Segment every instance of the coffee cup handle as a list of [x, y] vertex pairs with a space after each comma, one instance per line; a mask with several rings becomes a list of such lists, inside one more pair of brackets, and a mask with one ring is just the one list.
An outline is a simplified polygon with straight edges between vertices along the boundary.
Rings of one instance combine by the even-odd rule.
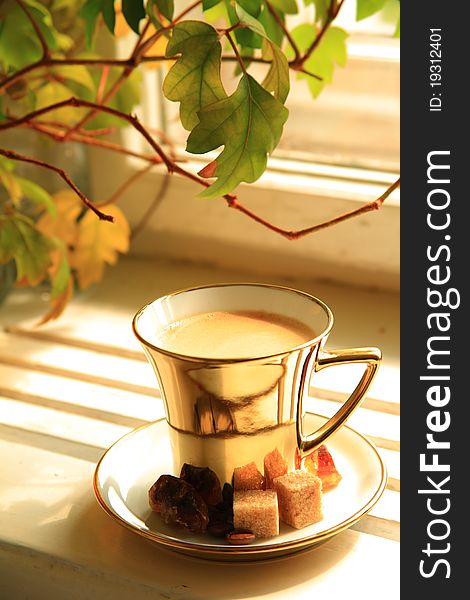
[[303, 412], [302, 405], [302, 393], [300, 396], [297, 414], [297, 443], [301, 460], [325, 442], [328, 437], [341, 427], [362, 401], [372, 382], [379, 366], [382, 357], [381, 352], [378, 348], [371, 347], [369, 348], [358, 348], [337, 350], [330, 352], [320, 349], [314, 369], [317, 372], [328, 367], [343, 364], [365, 363], [367, 366], [356, 388], [336, 413], [323, 425], [316, 431], [308, 435], [304, 435], [302, 421]]

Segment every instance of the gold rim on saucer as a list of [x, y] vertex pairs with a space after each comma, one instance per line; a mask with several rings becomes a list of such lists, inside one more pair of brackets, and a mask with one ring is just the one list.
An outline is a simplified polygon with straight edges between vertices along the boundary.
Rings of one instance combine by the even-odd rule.
[[[343, 477], [338, 487], [324, 494], [324, 519], [319, 523], [297, 531], [282, 524], [280, 536], [258, 541], [246, 546], [232, 546], [208, 535], [196, 536], [181, 528], [165, 525], [158, 515], [152, 512], [148, 504], [148, 489], [160, 475], [172, 472], [170, 450], [166, 421], [162, 419], [143, 426], [125, 435], [108, 449], [97, 464], [93, 481], [94, 493], [101, 507], [119, 524], [139, 535], [173, 551], [205, 559], [229, 561], [248, 561], [272, 558], [293, 553], [316, 545], [350, 527], [370, 511], [384, 491], [387, 479], [386, 468], [375, 446], [364, 436], [348, 426], [344, 426], [328, 440], [327, 444]], [[327, 418], [307, 413], [306, 418], [308, 426], [317, 426]]]

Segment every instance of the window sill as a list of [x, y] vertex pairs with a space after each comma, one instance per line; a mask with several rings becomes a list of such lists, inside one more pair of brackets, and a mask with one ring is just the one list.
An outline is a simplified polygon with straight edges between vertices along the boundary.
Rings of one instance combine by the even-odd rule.
[[[384, 496], [368, 516], [315, 551], [315, 557], [309, 553], [281, 561], [273, 577], [272, 565], [238, 565], [235, 573], [232, 565], [218, 565], [216, 578], [211, 564], [165, 552], [114, 523], [93, 499], [92, 476], [96, 463], [105, 449], [130, 429], [162, 416], [162, 404], [155, 396], [155, 379], [130, 328], [131, 317], [142, 304], [176, 289], [226, 280], [239, 281], [248, 278], [245, 273], [161, 260], [139, 261], [126, 258], [114, 269], [109, 270], [102, 284], [76, 298], [61, 320], [39, 329], [30, 327], [46, 303], [39, 294], [22, 289], [9, 298], [0, 315], [7, 331], [0, 334], [0, 447], [8, 460], [0, 473], [0, 591], [19, 600], [30, 596], [33, 589], [36, 598], [66, 597], [76, 600], [101, 596], [123, 599], [202, 597], [217, 600], [226, 594], [227, 585], [233, 586], [233, 597], [277, 598], [284, 588], [295, 587], [299, 596], [311, 597], [314, 592], [339, 597], [351, 589], [360, 589], [366, 575], [370, 583], [363, 599], [372, 600], [383, 590], [383, 579], [399, 569], [399, 508], [398, 299], [396, 295], [293, 280], [290, 284], [320, 296], [330, 305], [336, 317], [327, 348], [370, 344], [381, 347], [385, 359], [364, 404], [354, 414], [349, 424], [374, 440], [387, 464], [390, 478]], [[337, 409], [346, 392], [352, 388], [346, 376], [325, 382], [307, 408], [326, 415]], [[259, 279], [285, 285], [289, 281], [265, 275]], [[398, 591], [392, 584], [387, 598], [395, 598]], [[266, 589], [266, 569], [269, 569], [269, 585]]]

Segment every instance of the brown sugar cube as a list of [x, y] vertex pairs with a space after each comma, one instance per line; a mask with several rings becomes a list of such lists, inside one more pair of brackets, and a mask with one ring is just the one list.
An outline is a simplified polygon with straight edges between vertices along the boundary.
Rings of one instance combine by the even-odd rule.
[[317, 522], [323, 518], [322, 509], [322, 484], [320, 479], [307, 471], [298, 470], [279, 477], [274, 480], [274, 488], [277, 492], [278, 498], [280, 519], [287, 524], [298, 529]]
[[275, 491], [271, 490], [250, 490], [246, 491], [234, 491], [233, 504], [234, 528], [250, 531], [260, 538], [275, 536], [279, 534], [279, 517], [277, 496]]
[[241, 467], [235, 467], [233, 475], [233, 484], [234, 490], [261, 490], [264, 486], [264, 477], [259, 471], [254, 461]]
[[277, 448], [276, 448], [264, 457], [264, 467], [265, 485], [266, 489], [273, 489], [273, 480], [277, 477], [287, 474], [288, 470], [287, 464], [283, 457]]

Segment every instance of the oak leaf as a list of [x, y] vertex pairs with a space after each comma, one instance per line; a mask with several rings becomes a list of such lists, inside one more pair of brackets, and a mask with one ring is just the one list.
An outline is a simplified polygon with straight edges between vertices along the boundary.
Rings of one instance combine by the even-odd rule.
[[83, 209], [83, 205], [80, 200], [72, 190], [64, 190], [54, 194], [53, 199], [56, 209], [56, 214], [44, 213], [37, 222], [37, 229], [46, 236], [52, 238], [57, 238], [63, 241], [67, 247], [73, 247], [77, 241], [78, 231], [78, 225], [77, 220]]
[[74, 281], [70, 267], [66, 245], [63, 241], [56, 238], [53, 242], [56, 247], [50, 252], [51, 263], [48, 269], [48, 274], [51, 288], [49, 301], [50, 307], [49, 311], [41, 318], [37, 325], [42, 325], [52, 320], [56, 319], [62, 314], [73, 295], [74, 285]]
[[116, 264], [118, 252], [125, 253], [129, 247], [130, 228], [124, 215], [118, 207], [112, 205], [106, 207], [106, 212], [114, 217], [114, 223], [98, 219], [91, 211], [87, 211], [78, 224], [78, 235], [74, 251], [71, 260], [71, 264], [75, 271], [79, 287], [84, 289], [101, 280], [106, 264]]
[[287, 59], [285, 55], [277, 44], [268, 35], [262, 23], [247, 12], [242, 7], [237, 5], [236, 10], [237, 15], [241, 24], [255, 33], [262, 38], [263, 58], [270, 61], [270, 66], [265, 78], [262, 83], [263, 87], [274, 95], [280, 102], [285, 103], [290, 90], [289, 75], [289, 67]]
[[267, 162], [267, 155], [271, 153], [279, 141], [288, 112], [281, 102], [274, 97], [249, 75], [245, 74], [241, 79], [236, 91], [230, 96], [212, 104], [199, 111], [200, 123], [192, 130], [187, 143], [187, 151], [194, 153], [206, 153], [223, 145], [224, 149], [210, 166], [203, 168], [202, 174], [212, 173], [218, 180], [199, 195], [203, 197], [216, 197], [232, 191], [242, 181], [251, 183], [257, 180], [265, 170]]
[[[304, 64], [306, 70], [319, 76], [321, 80], [315, 78], [308, 74], [302, 73], [297, 74], [297, 79], [306, 79], [313, 97], [317, 97], [323, 89], [326, 84], [331, 82], [333, 78], [334, 69], [336, 65], [344, 67], [347, 59], [346, 39], [348, 35], [346, 31], [338, 27], [334, 27], [330, 26], [320, 41], [318, 46]], [[317, 34], [315, 26], [307, 23], [305, 23], [295, 28], [291, 33], [301, 52], [305, 52], [314, 40]], [[287, 52], [292, 57], [292, 51]]]
[[164, 81], [163, 90], [166, 97], [171, 101], [180, 102], [180, 115], [182, 124], [186, 130], [192, 130], [198, 123], [198, 112], [204, 107], [227, 96], [222, 83], [220, 74], [221, 62], [221, 46], [218, 33], [213, 27], [205, 23], [197, 21], [183, 21], [175, 26], [166, 51], [167, 56], [181, 55], [168, 73]]
[[364, 19], [373, 15], [383, 9], [386, 3], [386, 0], [357, 0], [356, 15], [356, 20], [358, 21]]
[[71, 277], [68, 282], [66, 287], [62, 293], [55, 297], [51, 297], [50, 303], [51, 307], [49, 311], [40, 320], [36, 325], [42, 325], [50, 321], [58, 318], [62, 314], [72, 297], [73, 293], [73, 280]]
[[0, 263], [6, 263], [13, 259], [15, 260], [17, 277], [17, 282], [26, 282], [33, 287], [44, 280], [47, 274], [47, 270], [51, 262], [50, 254], [51, 248], [51, 243], [36, 227], [34, 221], [18, 213], [10, 216], [0, 216]]

